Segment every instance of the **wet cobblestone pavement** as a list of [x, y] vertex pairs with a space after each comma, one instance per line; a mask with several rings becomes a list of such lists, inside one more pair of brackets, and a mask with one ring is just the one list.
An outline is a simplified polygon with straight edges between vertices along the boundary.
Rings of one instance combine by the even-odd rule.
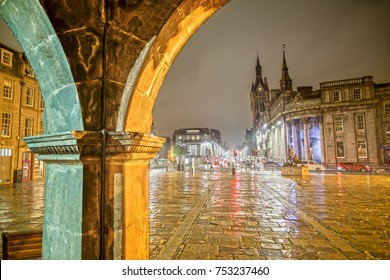
[[[234, 176], [229, 172], [198, 172], [194, 175], [188, 172], [168, 171], [162, 170], [150, 170], [150, 259], [260, 259], [324, 259], [328, 260], [349, 259], [390, 259], [390, 176], [376, 175], [335, 173], [331, 174], [311, 174], [310, 176], [289, 178], [280, 176], [280, 172], [262, 171], [237, 172]], [[43, 220], [43, 205], [44, 181], [37, 181], [32, 183], [8, 185], [0, 185], [0, 231], [25, 231], [41, 229]]]
[[151, 197], [150, 210], [151, 234], [151, 259], [278, 259], [323, 259], [327, 260], [350, 259], [390, 259], [390, 241], [389, 237], [390, 225], [390, 176], [381, 176], [337, 173], [333, 174], [312, 174], [306, 177], [286, 178], [280, 176], [280, 172], [257, 172], [239, 173], [234, 176], [228, 173], [198, 173], [194, 175], [181, 172], [165, 172], [154, 170], [150, 174]]

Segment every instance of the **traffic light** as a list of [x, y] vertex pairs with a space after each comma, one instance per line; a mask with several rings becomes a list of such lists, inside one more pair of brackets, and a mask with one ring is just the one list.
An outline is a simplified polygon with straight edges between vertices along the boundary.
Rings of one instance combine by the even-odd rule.
[[238, 151], [236, 150], [234, 150], [234, 157], [237, 157], [238, 153]]
[[208, 155], [211, 156], [211, 149], [208, 150]]

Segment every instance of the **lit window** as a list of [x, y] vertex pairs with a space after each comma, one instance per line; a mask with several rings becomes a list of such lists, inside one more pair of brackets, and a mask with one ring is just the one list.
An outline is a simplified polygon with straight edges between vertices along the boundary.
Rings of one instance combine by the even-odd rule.
[[365, 128], [364, 115], [362, 114], [358, 114], [360, 115], [356, 115], [356, 129], [361, 131], [364, 130], [365, 130]]
[[11, 135], [11, 129], [12, 115], [11, 113], [7, 113], [3, 112], [2, 115], [2, 130], [1, 135], [5, 137], [10, 137]]
[[341, 116], [336, 116], [335, 119], [335, 130], [338, 131], [343, 131], [343, 117]]
[[26, 118], [25, 121], [25, 135], [23, 136], [32, 136], [33, 134], [33, 119], [31, 118]]
[[353, 99], [355, 100], [362, 99], [361, 92], [361, 90], [359, 89], [354, 89], [353, 92]]
[[4, 49], [2, 49], [1, 56], [1, 63], [7, 66], [12, 67], [12, 61], [13, 53], [8, 51]]
[[35, 89], [31, 87], [27, 87], [26, 100], [26, 106], [33, 107], [34, 105], [34, 91]]
[[358, 143], [358, 157], [361, 158], [367, 158], [367, 152], [366, 141], [364, 140], [359, 140]]
[[341, 92], [339, 91], [334, 91], [333, 94], [333, 101], [336, 102], [340, 102], [341, 100]]
[[12, 99], [13, 97], [13, 83], [8, 81], [4, 81], [3, 86], [3, 97], [8, 99]]

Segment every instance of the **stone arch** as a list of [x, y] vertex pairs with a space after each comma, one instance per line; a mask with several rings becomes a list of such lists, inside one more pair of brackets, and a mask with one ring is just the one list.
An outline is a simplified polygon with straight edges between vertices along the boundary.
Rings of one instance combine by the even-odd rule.
[[0, 10], [3, 17], [19, 42], [31, 65], [36, 75], [45, 104], [45, 108], [43, 116], [45, 133], [49, 134], [67, 131], [79, 130], [83, 131], [84, 127], [79, 99], [71, 71], [63, 49], [54, 29], [38, 0], [28, 1], [19, 0], [13, 1], [4, 0], [0, 2]]
[[138, 71], [138, 76], [133, 87], [132, 94], [127, 109], [127, 114], [123, 120], [118, 119], [118, 124], [123, 123], [123, 131], [135, 131], [148, 134], [150, 131], [152, 123], [152, 112], [159, 90], [168, 71], [177, 55], [185, 44], [201, 25], [218, 10], [230, 0], [213, 0], [208, 1], [200, 0], [184, 0], [175, 10], [171, 15], [159, 33], [156, 39], [152, 41], [150, 47], [142, 65]]

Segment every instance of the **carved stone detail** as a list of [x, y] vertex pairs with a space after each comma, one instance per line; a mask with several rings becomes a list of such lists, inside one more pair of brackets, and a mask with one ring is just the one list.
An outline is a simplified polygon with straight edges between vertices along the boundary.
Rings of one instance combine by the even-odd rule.
[[[101, 154], [103, 150], [103, 134], [98, 132], [72, 132], [56, 135], [46, 135], [29, 137], [25, 139], [31, 151], [36, 154], [45, 155], [53, 154], [55, 155], [78, 154]], [[107, 133], [105, 146], [104, 150], [106, 154], [131, 153], [139, 153], [154, 154], [160, 151], [165, 141], [163, 138], [132, 132], [124, 132], [120, 133]]]

